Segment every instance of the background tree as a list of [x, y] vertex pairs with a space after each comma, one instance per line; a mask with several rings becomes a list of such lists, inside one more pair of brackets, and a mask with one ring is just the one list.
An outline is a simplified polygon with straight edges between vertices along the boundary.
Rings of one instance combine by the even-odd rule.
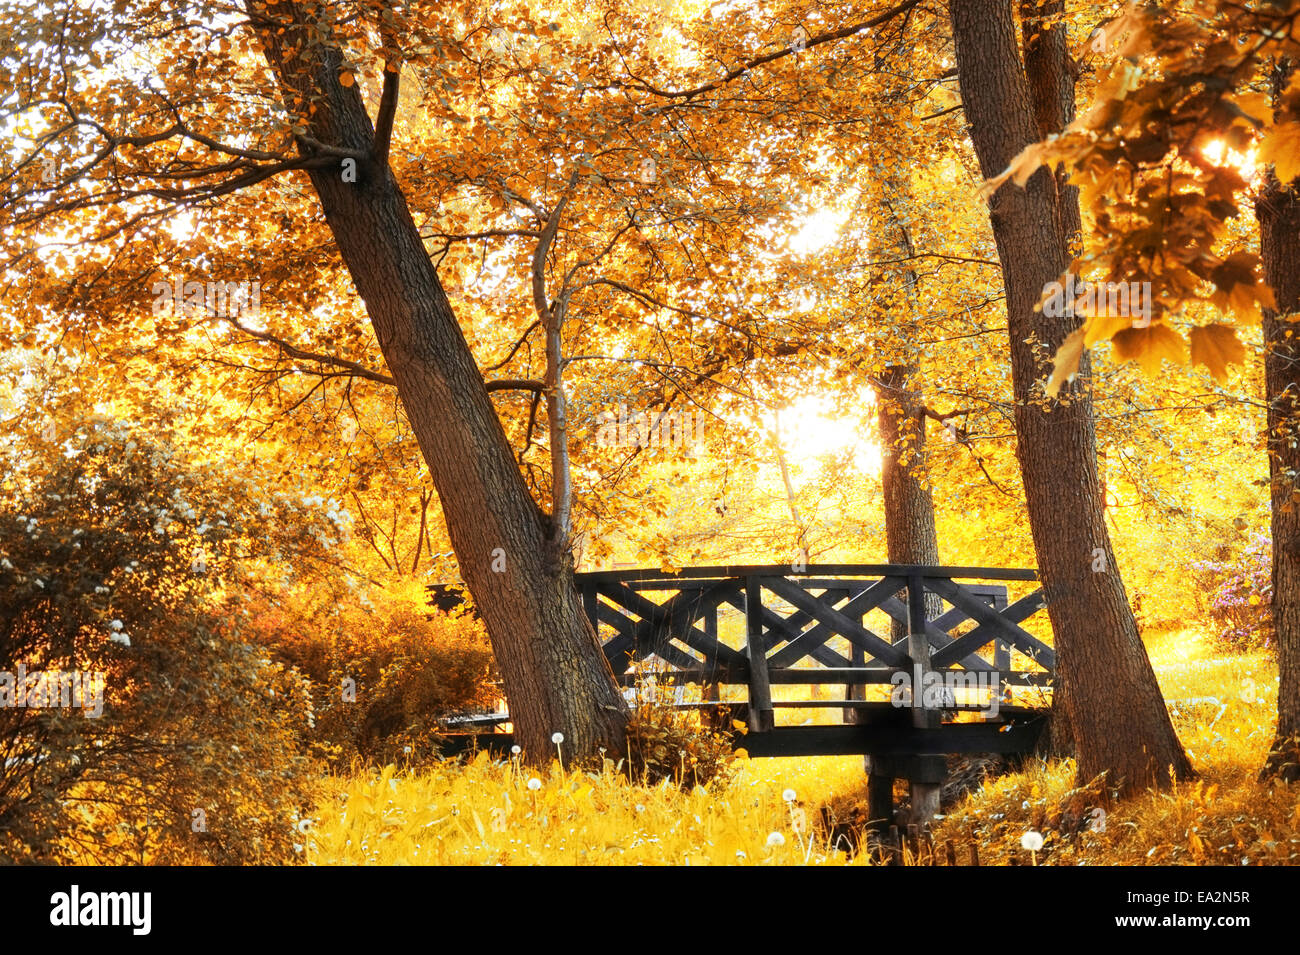
[[[1073, 330], [1073, 316], [1051, 318], [1036, 309], [1046, 286], [1060, 276], [1069, 261], [1061, 211], [1072, 199], [1062, 195], [1050, 170], [1040, 170], [1021, 187], [996, 189], [990, 197], [990, 216], [1005, 280], [1019, 456], [1038, 564], [1059, 653], [1057, 674], [1079, 758], [1079, 778], [1087, 780], [1106, 770], [1122, 790], [1129, 793], [1191, 775], [1191, 768], [1176, 737], [1128, 603], [1102, 512], [1090, 401], [1084, 387], [1066, 401], [1048, 400], [1039, 392], [1045, 348], [1050, 355]], [[953, 0], [950, 7], [964, 110], [983, 174], [991, 180], [1040, 135], [1010, 5], [1002, 0]]]

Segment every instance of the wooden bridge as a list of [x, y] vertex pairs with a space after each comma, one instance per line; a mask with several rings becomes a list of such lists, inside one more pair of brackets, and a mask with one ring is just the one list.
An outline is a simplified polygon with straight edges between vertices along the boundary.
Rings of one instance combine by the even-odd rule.
[[[672, 688], [671, 705], [698, 709], [716, 726], [746, 725], [733, 744], [753, 757], [860, 754], [867, 756], [879, 807], [894, 777], [908, 778], [935, 811], [948, 753], [1030, 753], [1044, 730], [1056, 657], [1051, 647], [1020, 625], [1046, 606], [1035, 571], [1018, 569], [849, 564], [792, 568], [788, 565], [685, 568], [674, 573], [643, 569], [577, 574], [584, 606], [619, 682], [633, 694]], [[461, 729], [505, 723], [506, 713], [457, 721]], [[495, 748], [509, 745], [511, 736], [498, 732], [474, 738]], [[1009, 585], [1030, 591], [1012, 602]], [[692, 685], [699, 688], [688, 700], [685, 690]]]

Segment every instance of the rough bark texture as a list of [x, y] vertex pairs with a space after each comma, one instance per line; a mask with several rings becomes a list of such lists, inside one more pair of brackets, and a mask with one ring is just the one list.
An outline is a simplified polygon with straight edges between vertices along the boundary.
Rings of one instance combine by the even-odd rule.
[[[1128, 603], [1101, 511], [1091, 402], [1086, 391], [1071, 388], [1064, 401], [1045, 401], [1039, 388], [1049, 369], [1047, 360], [1077, 323], [1073, 317], [1052, 319], [1034, 310], [1046, 284], [1057, 279], [1068, 265], [1057, 184], [1050, 170], [1040, 169], [1022, 189], [1008, 182], [990, 198], [990, 216], [1004, 276], [1016, 407], [1017, 448], [1037, 560], [1056, 640], [1057, 680], [1078, 751], [1078, 775], [1084, 781], [1102, 772], [1126, 794], [1193, 774], [1177, 739]], [[999, 174], [1022, 149], [1039, 138], [1039, 129], [1018, 48], [1009, 0], [951, 0], [950, 7], [962, 100], [982, 172], [987, 178]]]
[[[1025, 71], [1036, 125], [1040, 139], [1061, 132], [1075, 117], [1075, 65], [1069, 52], [1067, 31], [1061, 19], [1064, 13], [1064, 0], [1020, 0], [1020, 9]], [[1054, 173], [1057, 196], [1056, 223], [1063, 247], [1069, 251], [1076, 251], [1082, 228], [1078, 187], [1067, 183], [1069, 172], [1062, 163]], [[1067, 715], [1066, 688], [1058, 684], [1053, 694], [1052, 719], [1039, 747], [1040, 754], [1060, 757], [1075, 756], [1076, 749]], [[1099, 495], [1104, 510], [1104, 488]]]
[[[935, 565], [940, 564], [932, 490], [917, 477], [925, 465], [925, 427], [920, 398], [910, 387], [916, 369], [909, 366], [890, 365], [882, 377], [882, 382], [886, 387], [878, 397], [877, 414], [882, 456], [881, 474], [888, 557], [889, 563]], [[938, 596], [927, 595], [927, 614], [933, 618], [942, 610]], [[894, 638], [906, 634], [907, 627], [895, 621]]]
[[[1024, 52], [1024, 66], [1036, 124], [1040, 139], [1061, 132], [1075, 117], [1075, 66], [1069, 52], [1067, 32], [1063, 22], [1064, 0], [1021, 0], [1020, 6]], [[1081, 231], [1081, 214], [1078, 201], [1078, 187], [1067, 183], [1069, 172], [1062, 163], [1055, 173], [1058, 198], [1058, 229], [1067, 248], [1077, 241]]]
[[[562, 731], [565, 758], [592, 756], [600, 746], [622, 753], [628, 711], [574, 589], [572, 555], [556, 544], [551, 523], [529, 495], [475, 362], [412, 219], [404, 197], [385, 162], [359, 160], [355, 182], [344, 182], [341, 172], [314, 170], [310, 174], [328, 223], [368, 314], [437, 490], [461, 572], [486, 625], [507, 692], [517, 738], [530, 759], [547, 760], [556, 752], [551, 735]], [[289, 104], [317, 100], [308, 135], [331, 148], [370, 153], [375, 133], [356, 84], [345, 88], [339, 81], [341, 58], [336, 46], [315, 36], [314, 25], [298, 5], [281, 3], [263, 14], [246, 5]]]
[[[1264, 275], [1275, 296], [1276, 310], [1264, 310], [1263, 329], [1266, 343], [1265, 374], [1268, 409], [1268, 445], [1270, 460], [1272, 519], [1272, 615], [1279, 660], [1278, 727], [1273, 744], [1261, 775], [1265, 778], [1275, 776], [1291, 782], [1300, 780], [1300, 322], [1300, 197], [1294, 189], [1283, 189], [1272, 173], [1256, 202]], [[1274, 75], [1275, 90], [1284, 86], [1291, 69], [1283, 67]]]

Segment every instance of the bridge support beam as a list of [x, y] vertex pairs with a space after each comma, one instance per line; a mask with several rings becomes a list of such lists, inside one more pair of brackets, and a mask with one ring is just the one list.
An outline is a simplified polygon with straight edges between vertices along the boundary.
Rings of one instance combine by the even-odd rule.
[[[930, 643], [926, 632], [927, 616], [924, 580], [920, 576], [910, 575], [908, 579], [909, 632], [908, 639], [909, 653], [916, 673], [924, 673], [930, 669]], [[939, 812], [943, 775], [936, 782], [927, 777], [933, 775], [922, 768], [924, 760], [914, 760], [909, 772], [909, 786], [911, 807], [910, 822], [918, 826], [927, 826]], [[940, 722], [940, 712], [925, 706], [923, 685], [912, 686], [913, 702], [912, 715], [914, 728], [936, 728]]]

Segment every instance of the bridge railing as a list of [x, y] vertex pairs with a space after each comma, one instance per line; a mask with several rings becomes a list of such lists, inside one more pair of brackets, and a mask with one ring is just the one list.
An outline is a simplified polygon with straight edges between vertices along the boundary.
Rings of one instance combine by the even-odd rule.
[[[1039, 588], [1011, 603], [1007, 582], [1037, 582], [1036, 571], [1023, 569], [866, 564], [814, 565], [795, 571], [788, 565], [697, 567], [670, 573], [649, 569], [579, 573], [576, 578], [586, 609], [614, 671], [624, 685], [634, 684], [639, 664], [658, 660], [667, 667], [655, 675], [660, 683], [746, 684], [750, 729], [761, 731], [774, 727], [773, 684], [844, 684], [846, 700], [791, 702], [783, 705], [824, 705], [866, 708], [864, 689], [869, 685], [898, 683], [900, 671], [912, 680], [920, 671], [964, 674], [967, 686], [977, 678], [1003, 698], [1012, 687], [1050, 687], [1055, 665], [1055, 651], [1020, 625], [1047, 605]], [[719, 635], [719, 611], [729, 607], [744, 615], [744, 643], [734, 647]], [[1013, 653], [1027, 663], [1013, 671]], [[868, 614], [890, 625], [870, 624]]]

